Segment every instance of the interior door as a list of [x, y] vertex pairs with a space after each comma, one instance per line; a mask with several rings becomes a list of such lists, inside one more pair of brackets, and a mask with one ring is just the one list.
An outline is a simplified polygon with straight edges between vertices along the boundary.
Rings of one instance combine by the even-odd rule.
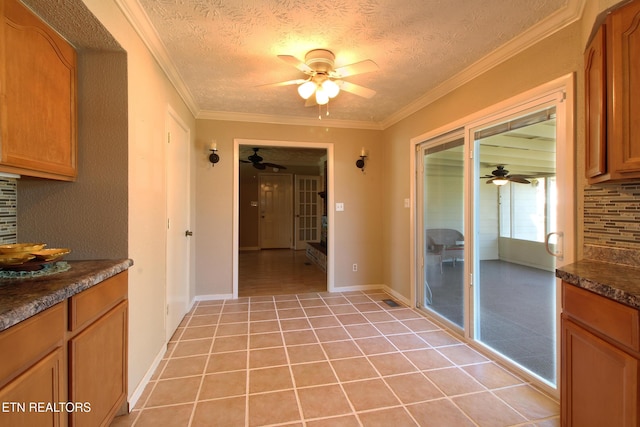
[[295, 187], [294, 191], [295, 195], [295, 250], [305, 250], [308, 242], [316, 242], [320, 241], [321, 220], [322, 212], [322, 201], [319, 194], [321, 182], [319, 176], [315, 176], [295, 175]]
[[188, 310], [190, 245], [189, 240], [190, 229], [189, 172], [189, 131], [179, 119], [168, 112], [167, 116], [166, 167], [167, 197], [167, 231], [166, 266], [167, 274], [166, 297], [167, 310], [166, 315], [166, 338], [169, 340]]
[[260, 233], [260, 245], [261, 249], [292, 248], [292, 243], [293, 227], [292, 222], [293, 218], [292, 211], [292, 176], [289, 174], [259, 174], [260, 217], [259, 221]]

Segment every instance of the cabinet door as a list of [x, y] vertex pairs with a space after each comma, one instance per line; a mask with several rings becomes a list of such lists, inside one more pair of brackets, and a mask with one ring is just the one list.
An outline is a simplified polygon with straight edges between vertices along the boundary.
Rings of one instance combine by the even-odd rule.
[[[65, 401], [63, 389], [63, 360], [64, 356], [62, 347], [58, 347], [55, 351], [50, 353], [11, 382], [0, 390], [0, 400], [3, 404], [3, 409], [0, 415], [0, 423], [7, 426], [20, 427], [30, 427], [35, 426], [44, 427], [65, 425], [64, 420], [66, 416], [65, 408], [46, 405]], [[13, 406], [5, 406], [11, 402]]]
[[602, 24], [585, 53], [585, 76], [586, 136], [586, 177], [591, 180], [607, 173], [607, 162], [606, 139], [607, 135], [606, 118], [606, 59], [605, 48], [606, 26]]
[[613, 12], [610, 18], [610, 33], [612, 56], [611, 62], [612, 82], [613, 122], [610, 128], [610, 138], [613, 142], [610, 147], [612, 178], [621, 179], [640, 178], [640, 95], [640, 30], [640, 1], [635, 1]]
[[34, 176], [71, 180], [76, 176], [77, 117], [76, 74], [76, 54], [74, 49], [56, 33], [16, 0], [5, 0], [0, 53], [2, 110], [1, 119], [2, 136], [0, 170]]
[[561, 397], [562, 425], [568, 427], [598, 427], [605, 426], [638, 427], [638, 363], [637, 359], [592, 334], [578, 325], [563, 317], [562, 322], [562, 368]]
[[70, 415], [69, 420], [72, 427], [109, 425], [114, 416], [126, 399], [127, 363], [127, 301], [123, 301], [80, 333], [69, 341], [69, 400], [73, 402], [88, 402], [91, 406], [91, 412], [75, 412]]

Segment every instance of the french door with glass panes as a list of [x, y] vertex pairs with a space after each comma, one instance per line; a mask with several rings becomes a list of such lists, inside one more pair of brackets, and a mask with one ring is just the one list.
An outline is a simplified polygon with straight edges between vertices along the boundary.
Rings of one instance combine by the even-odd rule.
[[321, 186], [320, 176], [315, 176], [295, 175], [295, 187], [294, 191], [295, 195], [295, 250], [305, 250], [308, 242], [319, 242], [321, 235], [322, 201], [320, 196]]
[[572, 143], [566, 137], [571, 118], [567, 114], [563, 92], [553, 92], [524, 102], [448, 133], [436, 136], [417, 145], [417, 208], [416, 241], [418, 246], [417, 305], [468, 337], [473, 343], [509, 363], [544, 386], [557, 391], [559, 299], [555, 267], [572, 259], [573, 224]]

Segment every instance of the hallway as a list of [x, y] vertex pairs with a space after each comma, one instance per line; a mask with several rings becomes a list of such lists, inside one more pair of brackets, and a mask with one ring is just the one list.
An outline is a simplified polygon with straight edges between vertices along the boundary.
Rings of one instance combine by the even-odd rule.
[[326, 273], [316, 265], [312, 264], [306, 256], [305, 251], [297, 251], [289, 249], [267, 249], [269, 250], [239, 251], [238, 274], [238, 291], [240, 297], [281, 295], [314, 292], [325, 292], [327, 288], [327, 280]]

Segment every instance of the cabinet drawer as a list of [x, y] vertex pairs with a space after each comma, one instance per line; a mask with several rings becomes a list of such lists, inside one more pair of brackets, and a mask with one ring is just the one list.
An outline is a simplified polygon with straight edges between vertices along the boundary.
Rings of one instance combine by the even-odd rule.
[[49, 352], [54, 348], [62, 345], [65, 327], [65, 302], [56, 305], [0, 333], [0, 354], [11, 357], [3, 357], [3, 361], [0, 365], [0, 385], [4, 384], [13, 377], [19, 374]]
[[639, 311], [591, 292], [569, 284], [563, 283], [563, 313], [586, 326], [635, 351], [640, 351], [640, 320]]
[[93, 287], [70, 298], [69, 309], [69, 330], [74, 331], [87, 325], [104, 314], [121, 301], [127, 298], [127, 291], [128, 279], [127, 272], [125, 271], [112, 277]]

